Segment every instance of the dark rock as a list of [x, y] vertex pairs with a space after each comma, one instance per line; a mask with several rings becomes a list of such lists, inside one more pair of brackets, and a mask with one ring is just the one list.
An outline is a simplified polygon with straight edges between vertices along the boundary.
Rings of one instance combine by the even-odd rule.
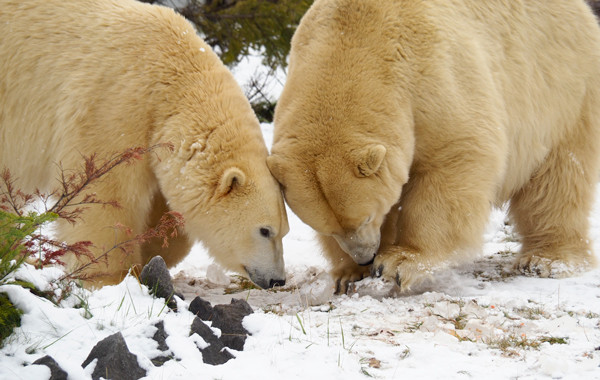
[[160, 321], [154, 325], [157, 329], [157, 330], [153, 336], [153, 340], [155, 340], [158, 344], [158, 349], [161, 351], [166, 351], [170, 349], [166, 343], [166, 339], [168, 336], [164, 328], [164, 321], [160, 320], [162, 321]]
[[158, 344], [158, 349], [164, 353], [164, 354], [150, 359], [155, 366], [160, 367], [166, 362], [172, 359], [171, 352], [167, 344], [166, 343], [166, 339], [168, 336], [164, 328], [164, 321], [161, 320], [154, 325], [157, 329], [157, 330], [151, 339], [155, 340]]
[[138, 379], [146, 376], [146, 371], [140, 367], [137, 361], [137, 357], [129, 351], [122, 334], [118, 332], [104, 339], [96, 344], [86, 359], [82, 364], [83, 368], [87, 367], [95, 358], [97, 360], [91, 379], [96, 380], [101, 378], [110, 379]]
[[153, 365], [156, 367], [161, 367], [165, 363], [173, 359], [171, 356], [158, 356], [149, 360], [153, 363]]
[[208, 321], [212, 320], [213, 314], [213, 308], [209, 302], [205, 300], [200, 297], [196, 297], [190, 304], [188, 310], [195, 315], [204, 321]]
[[203, 358], [203, 362], [208, 364], [215, 365], [223, 364], [234, 357], [225, 347], [209, 326], [204, 323], [200, 318], [196, 317], [192, 323], [190, 335], [196, 333], [204, 339], [204, 340], [209, 346], [200, 350]]
[[46, 355], [32, 363], [34, 365], [43, 365], [47, 366], [50, 370], [51, 374], [49, 380], [67, 380], [68, 376], [67, 372], [65, 372], [51, 356]]
[[177, 303], [173, 297], [175, 293], [170, 273], [163, 258], [160, 256], [154, 256], [144, 267], [140, 275], [141, 282], [147, 286], [151, 294], [153, 294], [157, 297], [167, 299], [167, 305], [170, 309], [175, 310], [177, 309]]
[[238, 299], [232, 299], [230, 305], [216, 305], [213, 309], [212, 326], [220, 329], [222, 334], [220, 339], [226, 346], [239, 351], [243, 350], [248, 331], [243, 327], [242, 322], [243, 318], [253, 313], [253, 309], [246, 301]]

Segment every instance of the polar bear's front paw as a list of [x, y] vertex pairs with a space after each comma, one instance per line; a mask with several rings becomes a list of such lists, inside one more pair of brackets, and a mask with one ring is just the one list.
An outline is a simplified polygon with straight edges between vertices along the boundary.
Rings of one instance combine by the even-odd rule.
[[547, 258], [532, 254], [526, 254], [528, 255], [523, 255], [518, 258], [515, 263], [514, 268], [521, 273], [525, 275], [532, 276], [537, 276], [545, 278], [551, 277], [552, 271], [552, 265], [553, 261]]
[[374, 277], [382, 277], [394, 280], [402, 292], [408, 291], [413, 286], [417, 285], [429, 277], [433, 274], [433, 267], [432, 263], [423, 258], [421, 254], [395, 246], [391, 246], [380, 250], [375, 259], [371, 267], [371, 275]]
[[530, 276], [536, 276], [544, 278], [561, 278], [571, 276], [577, 273], [581, 273], [594, 267], [597, 264], [592, 252], [584, 250], [580, 252], [570, 252], [566, 254], [563, 252], [555, 252], [551, 253], [536, 251], [521, 254], [515, 261], [514, 268], [522, 274]]
[[335, 268], [331, 271], [331, 275], [334, 280], [336, 285], [335, 294], [347, 294], [350, 289], [353, 283], [359, 281], [368, 276], [370, 272], [369, 267], [365, 266], [360, 266], [355, 264], [353, 265], [348, 265], [342, 266]]

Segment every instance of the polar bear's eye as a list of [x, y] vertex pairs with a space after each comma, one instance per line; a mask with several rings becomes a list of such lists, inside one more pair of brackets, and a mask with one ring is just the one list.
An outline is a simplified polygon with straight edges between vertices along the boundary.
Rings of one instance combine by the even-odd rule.
[[265, 238], [270, 238], [271, 236], [271, 231], [270, 229], [266, 227], [261, 227], [259, 231], [261, 236]]
[[374, 218], [374, 214], [369, 215], [363, 222], [362, 221], [361, 227], [363, 227], [368, 224], [371, 223], [371, 222]]

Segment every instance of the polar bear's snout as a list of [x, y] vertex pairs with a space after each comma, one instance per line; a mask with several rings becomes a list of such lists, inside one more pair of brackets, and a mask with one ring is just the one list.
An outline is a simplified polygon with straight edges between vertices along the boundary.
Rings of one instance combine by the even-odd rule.
[[373, 261], [380, 245], [380, 234], [378, 233], [365, 235], [360, 233], [360, 229], [356, 232], [350, 233], [343, 236], [339, 235], [333, 235], [333, 236], [343, 251], [350, 255], [355, 262], [360, 265], [370, 265]]
[[275, 286], [284, 286], [286, 282], [285, 273], [282, 266], [281, 271], [264, 271], [259, 268], [254, 268], [244, 267], [249, 276], [250, 280], [260, 287], [264, 289], [272, 288]]
[[275, 286], [284, 286], [286, 282], [285, 264], [284, 263], [282, 237], [288, 232], [287, 223], [285, 227], [281, 232], [283, 233], [278, 233], [277, 229], [269, 226], [262, 226], [258, 228], [258, 233], [256, 237], [256, 244], [253, 250], [255, 253], [246, 256], [244, 262], [243, 268], [252, 282], [264, 289], [271, 288]]

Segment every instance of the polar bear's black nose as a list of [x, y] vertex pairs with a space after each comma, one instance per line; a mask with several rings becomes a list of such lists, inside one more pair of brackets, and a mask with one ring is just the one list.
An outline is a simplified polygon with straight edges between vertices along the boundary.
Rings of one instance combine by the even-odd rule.
[[280, 280], [271, 279], [269, 284], [269, 288], [271, 288], [275, 286], [284, 286], [286, 281], [284, 280], [286, 279]]

